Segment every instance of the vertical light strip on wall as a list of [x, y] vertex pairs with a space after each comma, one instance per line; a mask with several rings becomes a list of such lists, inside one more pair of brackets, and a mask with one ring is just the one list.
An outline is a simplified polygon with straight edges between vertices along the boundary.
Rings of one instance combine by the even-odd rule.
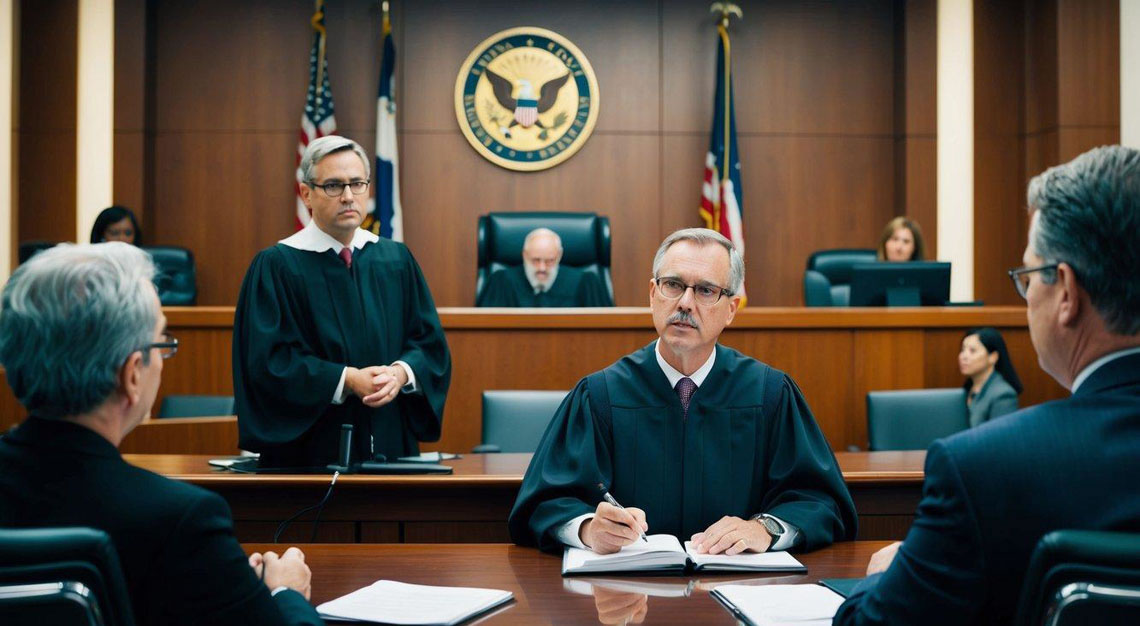
[[1120, 0], [1120, 65], [1121, 75], [1120, 79], [1121, 101], [1121, 144], [1140, 149], [1140, 0]]
[[78, 25], [76, 220], [77, 242], [87, 240], [96, 217], [101, 210], [112, 203], [113, 193], [114, 53], [114, 0], [79, 0]]
[[14, 75], [13, 70], [15, 59], [14, 0], [0, 0], [0, 285], [5, 282], [10, 274], [13, 242], [12, 222], [15, 201], [12, 174], [16, 156], [13, 152], [13, 97], [15, 90], [13, 83]]
[[973, 52], [973, 31], [972, 0], [938, 0], [937, 35], [937, 245], [940, 260], [952, 262], [951, 299], [955, 301], [973, 300], [974, 125]]

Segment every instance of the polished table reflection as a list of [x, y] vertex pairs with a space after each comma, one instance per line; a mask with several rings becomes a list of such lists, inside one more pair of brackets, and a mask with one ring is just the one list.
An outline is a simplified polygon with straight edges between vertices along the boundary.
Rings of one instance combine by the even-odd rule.
[[[300, 545], [312, 572], [312, 601], [315, 606], [382, 579], [429, 585], [485, 587], [513, 591], [515, 601], [468, 623], [473, 624], [619, 624], [643, 622], [647, 624], [735, 624], [735, 619], [708, 592], [718, 584], [789, 584], [812, 583], [822, 578], [862, 577], [871, 554], [888, 543], [880, 541], [842, 542], [815, 552], [795, 555], [809, 569], [806, 574], [743, 575], [739, 573], [701, 574], [697, 576], [653, 576], [561, 577], [561, 557], [507, 544], [459, 544], [445, 545], [417, 544]], [[273, 550], [280, 553], [286, 545], [244, 544], [247, 552]]]
[[[282, 536], [282, 541], [310, 541], [348, 543], [481, 543], [510, 541], [506, 521], [532, 455], [528, 454], [470, 454], [442, 464], [454, 467], [454, 474], [438, 476], [380, 475], [340, 475], [314, 536], [310, 515], [294, 523]], [[278, 523], [301, 509], [317, 503], [327, 491], [331, 477], [327, 474], [235, 474], [210, 467], [208, 455], [151, 455], [129, 454], [123, 456], [130, 463], [166, 476], [210, 489], [224, 496], [231, 508], [239, 541], [270, 541]], [[840, 452], [835, 455], [853, 497], [860, 522], [859, 539], [902, 539], [911, 523], [921, 492], [925, 451], [900, 451], [896, 452]]]

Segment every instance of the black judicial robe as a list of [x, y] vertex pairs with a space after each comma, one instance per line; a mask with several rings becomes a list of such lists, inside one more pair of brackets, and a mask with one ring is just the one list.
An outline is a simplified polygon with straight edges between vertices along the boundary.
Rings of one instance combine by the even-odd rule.
[[610, 307], [614, 304], [597, 274], [566, 266], [560, 266], [555, 281], [547, 292], [535, 294], [522, 266], [497, 270], [488, 279], [487, 284], [477, 300], [476, 306], [481, 307]]
[[729, 348], [717, 344], [715, 365], [693, 396], [687, 418], [683, 419], [679, 400], [656, 360], [654, 342], [602, 371], [611, 406], [610, 419], [604, 417], [604, 402], [591, 397], [589, 378], [581, 380], [556, 413], [529, 466], [508, 523], [514, 542], [556, 552], [562, 548], [554, 532], [563, 524], [584, 513], [593, 512], [601, 499], [597, 483], [603, 483], [621, 504], [644, 509], [650, 533], [668, 533], [685, 540], [727, 515], [745, 518], [766, 512], [800, 528], [802, 535], [801, 549], [812, 550], [856, 535], [855, 507], [830, 447], [818, 427], [800, 390], [787, 375]]
[[[245, 276], [235, 315], [232, 356], [235, 395], [241, 448], [262, 452], [263, 460], [290, 466], [332, 463], [336, 456], [341, 423], [354, 423], [355, 460], [374, 450], [391, 458], [418, 453], [418, 441], [438, 441], [451, 371], [450, 355], [430, 291], [418, 265], [405, 245], [382, 238], [355, 251], [351, 270], [331, 251], [320, 253], [295, 249], [280, 243], [257, 254]], [[331, 404], [332, 398], [345, 366], [389, 365], [400, 359], [414, 371], [419, 391], [399, 394], [393, 402], [378, 408], [365, 407], [359, 398], [350, 394], [342, 405]]]

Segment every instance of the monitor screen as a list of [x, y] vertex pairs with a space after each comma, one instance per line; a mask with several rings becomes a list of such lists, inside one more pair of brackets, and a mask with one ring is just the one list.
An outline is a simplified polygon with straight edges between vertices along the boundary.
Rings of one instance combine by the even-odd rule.
[[944, 306], [949, 299], [951, 263], [947, 262], [902, 262], [892, 263], [884, 262], [855, 265], [852, 269], [852, 277], [850, 297], [850, 306]]

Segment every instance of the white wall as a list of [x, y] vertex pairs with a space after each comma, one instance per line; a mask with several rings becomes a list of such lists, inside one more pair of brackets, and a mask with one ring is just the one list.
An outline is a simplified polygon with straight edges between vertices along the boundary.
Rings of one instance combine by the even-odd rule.
[[972, 0], [939, 0], [937, 22], [937, 244], [939, 260], [952, 262], [951, 299], [955, 301], [973, 301], [973, 258], [974, 158], [973, 31]]

